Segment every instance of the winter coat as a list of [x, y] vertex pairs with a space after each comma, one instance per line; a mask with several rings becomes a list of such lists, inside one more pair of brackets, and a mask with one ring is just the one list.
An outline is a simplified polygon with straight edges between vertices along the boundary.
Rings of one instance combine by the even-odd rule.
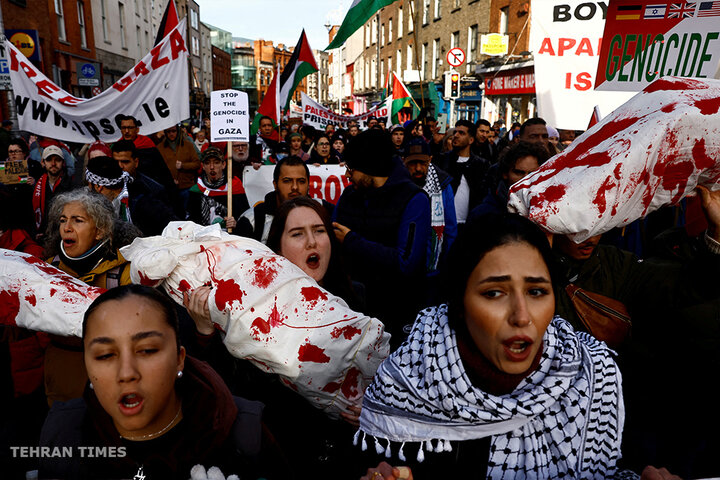
[[[176, 381], [176, 389], [182, 401], [183, 418], [177, 425], [158, 438], [141, 442], [133, 442], [120, 437], [109, 414], [101, 406], [93, 390], [86, 389], [82, 399], [54, 405], [48, 416], [41, 435], [40, 446], [72, 448], [73, 457], [43, 458], [40, 465], [40, 477], [73, 479], [96, 478], [133, 478], [141, 470], [146, 480], [189, 479], [192, 466], [199, 464], [207, 468], [215, 465], [226, 475], [237, 474], [244, 479], [269, 479], [292, 478], [282, 454], [262, 422], [263, 404], [233, 397], [217, 373], [207, 364], [188, 356], [185, 361], [184, 376]], [[80, 447], [106, 447], [106, 451], [124, 452], [115, 456], [108, 454], [94, 458], [80, 458]]]
[[[162, 156], [172, 176], [176, 180], [178, 189], [186, 189], [192, 187], [196, 182], [201, 164], [197, 151], [192, 142], [185, 140], [182, 135], [178, 135], [175, 149], [173, 149], [167, 138], [158, 144], [156, 148]], [[183, 164], [179, 170], [176, 166], [177, 160]]]

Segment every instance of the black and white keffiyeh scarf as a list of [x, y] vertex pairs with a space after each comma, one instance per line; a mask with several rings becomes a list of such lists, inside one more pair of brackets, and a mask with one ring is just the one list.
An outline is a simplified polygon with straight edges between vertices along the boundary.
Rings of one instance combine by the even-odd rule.
[[[427, 308], [420, 313], [406, 342], [383, 363], [365, 394], [356, 442], [362, 433], [363, 450], [368, 446], [365, 434], [375, 437], [376, 449], [390, 457], [390, 442], [421, 442], [417, 460], [422, 462], [426, 452], [451, 451], [450, 441], [462, 441], [492, 436], [487, 478], [608, 478], [614, 475], [619, 457], [624, 416], [620, 372], [607, 346], [584, 333], [576, 333], [567, 321], [556, 316], [545, 333], [543, 352], [538, 368], [520, 383], [511, 394], [493, 395], [473, 387], [466, 373], [458, 352], [455, 333], [448, 325], [447, 306]], [[388, 447], [383, 446], [377, 439], [384, 439]], [[399, 458], [405, 460], [401, 445]]]
[[431, 253], [428, 259], [428, 271], [431, 272], [437, 270], [440, 256], [444, 240], [445, 214], [442, 198], [442, 188], [434, 165], [430, 164], [428, 168], [425, 184], [423, 188], [430, 198], [431, 204], [431, 226], [432, 230], [431, 247]]

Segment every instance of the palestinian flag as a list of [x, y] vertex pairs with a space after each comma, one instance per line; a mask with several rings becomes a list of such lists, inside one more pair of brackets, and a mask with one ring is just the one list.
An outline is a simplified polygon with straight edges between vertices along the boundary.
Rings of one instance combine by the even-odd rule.
[[304, 28], [299, 40], [290, 58], [280, 76], [279, 95], [279, 105], [281, 110], [287, 110], [293, 94], [303, 78], [313, 73], [318, 71], [318, 67], [306, 36]]
[[[419, 110], [418, 106], [405, 86], [397, 77], [393, 71], [392, 73], [393, 80], [392, 87], [391, 120], [391, 124], [400, 124], [415, 117]], [[412, 108], [412, 113], [402, 110], [409, 107]]]
[[257, 134], [260, 124], [260, 119], [264, 116], [272, 120], [274, 129], [271, 138], [275, 140], [279, 140], [279, 135], [277, 131], [277, 127], [280, 122], [280, 104], [278, 101], [280, 95], [278, 77], [279, 65], [276, 65], [275, 73], [253, 120], [251, 127], [251, 135]]
[[343, 45], [346, 40], [380, 9], [393, 3], [396, 0], [354, 0], [334, 38], [325, 50], [337, 48]]
[[169, 2], [159, 26], [157, 36], [154, 45], [156, 46], [178, 25], [179, 21], [174, 0], [169, 0]]

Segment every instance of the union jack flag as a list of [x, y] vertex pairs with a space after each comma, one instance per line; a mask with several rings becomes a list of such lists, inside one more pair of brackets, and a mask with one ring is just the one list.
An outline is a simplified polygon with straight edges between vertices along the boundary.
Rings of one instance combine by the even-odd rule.
[[690, 18], [694, 17], [695, 11], [697, 6], [697, 2], [687, 2], [683, 3], [675, 3], [671, 4], [668, 10], [667, 18]]
[[698, 9], [697, 16], [698, 17], [720, 16], [720, 1], [702, 1]]

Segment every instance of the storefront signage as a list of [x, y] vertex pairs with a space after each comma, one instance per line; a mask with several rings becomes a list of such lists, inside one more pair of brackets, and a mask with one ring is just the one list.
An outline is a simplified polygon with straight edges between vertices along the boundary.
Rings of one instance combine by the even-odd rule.
[[639, 91], [654, 80], [663, 76], [675, 76], [695, 78], [718, 78], [720, 62], [720, 0], [673, 3], [659, 2], [647, 5], [627, 0], [615, 0], [609, 4], [595, 86], [599, 90], [614, 90]]
[[525, 68], [517, 70], [504, 72], [488, 73], [485, 77], [485, 95], [506, 95], [529, 94], [535, 93], [535, 75], [531, 68]]
[[483, 54], [493, 56], [499, 56], [507, 54], [508, 50], [509, 40], [509, 36], [497, 33], [492, 33], [490, 34], [485, 34], [481, 35], [480, 54]]
[[6, 38], [22, 53], [32, 62], [39, 62], [41, 61], [38, 32], [37, 30], [15, 29], [7, 29], [5, 32]]

